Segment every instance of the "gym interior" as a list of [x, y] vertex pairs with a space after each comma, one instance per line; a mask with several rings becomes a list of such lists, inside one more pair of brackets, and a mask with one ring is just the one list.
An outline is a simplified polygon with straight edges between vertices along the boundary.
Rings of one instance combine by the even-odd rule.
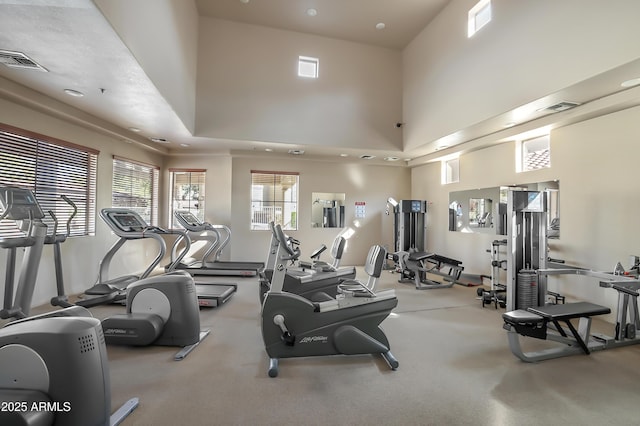
[[[334, 425], [443, 425], [638, 424], [639, 354], [638, 347], [638, 247], [634, 211], [640, 204], [635, 158], [640, 158], [640, 107], [639, 2], [583, 0], [516, 2], [506, 0], [354, 1], [162, 0], [64, 0], [0, 2], [0, 250], [6, 318], [0, 321], [0, 418], [3, 424], [88, 424], [87, 417], [66, 421], [67, 411], [103, 411], [99, 424], [148, 425]], [[78, 384], [72, 400], [57, 393], [69, 380], [34, 349], [24, 349], [48, 378], [46, 384], [15, 349], [22, 330], [36, 335], [46, 328], [57, 343], [55, 321], [69, 320], [45, 315], [65, 307], [51, 305], [62, 272], [72, 319], [87, 290], [99, 281], [106, 263], [110, 278], [138, 274], [120, 301], [81, 308], [90, 319], [76, 320], [108, 340], [100, 343], [102, 400], [87, 397], [92, 383]], [[165, 285], [189, 289], [203, 284], [232, 285], [234, 295], [210, 308], [199, 298], [195, 344], [180, 356], [173, 344], [113, 344], [104, 321], [135, 321], [155, 336], [174, 328], [169, 314], [130, 316], [135, 296]], [[251, 273], [165, 275], [179, 238], [174, 213], [183, 207], [198, 213], [202, 222], [225, 226], [232, 234], [216, 261], [271, 264], [271, 278], [257, 268]], [[329, 261], [334, 240], [349, 236], [338, 268], [354, 267], [357, 283], [335, 280], [330, 300], [306, 299], [287, 290], [287, 280], [324, 243], [320, 260]], [[70, 193], [69, 166], [34, 168], [32, 181], [15, 160], [30, 157], [33, 142], [94, 154], [95, 189]], [[135, 188], [128, 207], [118, 204], [117, 163], [156, 170], [157, 184], [149, 192], [157, 213], [140, 222]], [[255, 214], [264, 201], [255, 191], [258, 175], [295, 176], [297, 183], [285, 216]], [[49, 209], [60, 205], [58, 232], [64, 235], [68, 219], [74, 232], [50, 243], [29, 241], [15, 249], [13, 228], [38, 221], [38, 205], [51, 236]], [[176, 203], [175, 178], [180, 172], [199, 176], [197, 195], [187, 187], [188, 204]], [[207, 241], [220, 241], [224, 233], [213, 227], [195, 233], [188, 257], [202, 256]], [[535, 303], [520, 303], [522, 271], [535, 278]], [[80, 222], [61, 199], [42, 201], [42, 191], [73, 198], [80, 206]], [[313, 334], [314, 315], [330, 318], [334, 338]], [[169, 299], [165, 311], [186, 313], [172, 303], [190, 304], [194, 288]], [[139, 274], [157, 258], [159, 239], [167, 248], [145, 279]], [[120, 236], [117, 221], [141, 235]], [[104, 259], [121, 237], [127, 240], [114, 256]], [[32, 384], [37, 388], [25, 405], [22, 392]], [[113, 224], [100, 213], [118, 207]], [[119, 420], [107, 418], [121, 407], [127, 412]], [[21, 235], [45, 231], [30, 225]], [[323, 349], [299, 349], [309, 342]], [[376, 315], [365, 310], [384, 305]], [[75, 374], [71, 360], [64, 373]], [[317, 220], [318, 204], [326, 207]]]

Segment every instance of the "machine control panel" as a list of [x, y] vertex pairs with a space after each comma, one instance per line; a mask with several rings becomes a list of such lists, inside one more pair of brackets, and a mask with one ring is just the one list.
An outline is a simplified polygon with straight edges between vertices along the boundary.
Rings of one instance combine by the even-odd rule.
[[44, 214], [37, 201], [35, 196], [31, 190], [22, 188], [12, 187], [2, 187], [0, 190], [0, 206], [1, 210], [0, 217], [6, 213], [5, 219], [15, 220], [38, 219], [42, 219]]

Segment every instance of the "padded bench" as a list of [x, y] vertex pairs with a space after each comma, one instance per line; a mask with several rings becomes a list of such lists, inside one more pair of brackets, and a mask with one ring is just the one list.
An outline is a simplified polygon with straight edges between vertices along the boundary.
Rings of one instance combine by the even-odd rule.
[[[577, 302], [565, 304], [531, 307], [526, 310], [518, 310], [507, 312], [502, 315], [505, 324], [504, 328], [510, 331], [514, 329], [520, 335], [542, 339], [548, 339], [547, 328], [549, 322], [553, 323], [555, 329], [560, 335], [562, 340], [553, 339], [570, 344], [570, 338], [559, 322], [564, 323], [570, 331], [573, 338], [583, 353], [589, 354], [589, 338], [591, 317], [611, 313], [611, 308], [587, 302]], [[578, 330], [571, 322], [572, 319], [580, 319], [581, 323]], [[523, 354], [518, 348], [514, 348], [512, 343], [512, 352], [522, 358], [514, 349]], [[563, 356], [559, 350], [557, 356]]]

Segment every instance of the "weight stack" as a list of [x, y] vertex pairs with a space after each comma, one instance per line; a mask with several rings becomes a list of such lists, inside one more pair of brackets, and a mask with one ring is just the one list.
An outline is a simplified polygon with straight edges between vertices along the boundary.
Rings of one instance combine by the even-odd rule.
[[534, 270], [526, 270], [522, 269], [517, 275], [517, 295], [516, 308], [525, 310], [530, 307], [538, 307], [538, 284], [537, 275]]

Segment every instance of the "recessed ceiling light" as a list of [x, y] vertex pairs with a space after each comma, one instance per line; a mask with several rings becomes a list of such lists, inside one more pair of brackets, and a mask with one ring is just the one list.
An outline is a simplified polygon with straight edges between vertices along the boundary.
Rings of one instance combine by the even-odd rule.
[[384, 157], [383, 160], [386, 161], [392, 162], [394, 161], [398, 161], [399, 159], [399, 157], [390, 156], [388, 157]]
[[640, 84], [640, 78], [635, 78], [633, 79], [627, 80], [621, 83], [621, 87], [625, 87], [626, 88], [635, 86]]
[[370, 160], [375, 158], [375, 156], [373, 155], [368, 155], [364, 154], [366, 155], [361, 155], [360, 158], [366, 160]]
[[153, 142], [158, 143], [167, 144], [170, 142], [163, 138], [156, 137], [152, 137], [149, 139]]
[[130, 127], [127, 129], [133, 132], [137, 132], [135, 133], [141, 132], [141, 129], [140, 129], [136, 127]]
[[349, 155], [345, 153], [340, 154], [341, 157], [348, 157]]
[[184, 147], [188, 147], [191, 145], [186, 143], [181, 143], [180, 146]]
[[385, 29], [386, 25], [384, 23], [380, 22], [381, 23], [377, 23], [375, 27], [378, 31], [379, 30]]
[[271, 148], [265, 148], [265, 151], [268, 152], [273, 152], [273, 149]]
[[292, 149], [288, 151], [289, 154], [294, 155], [302, 155], [306, 152], [304, 150], [296, 149]]
[[317, 10], [313, 8], [309, 8], [311, 9], [307, 9], [306, 14], [311, 17], [313, 17], [317, 15]]
[[71, 89], [64, 89], [64, 92], [69, 95], [71, 96], [78, 97], [83, 97], [84, 95], [82, 92]]

